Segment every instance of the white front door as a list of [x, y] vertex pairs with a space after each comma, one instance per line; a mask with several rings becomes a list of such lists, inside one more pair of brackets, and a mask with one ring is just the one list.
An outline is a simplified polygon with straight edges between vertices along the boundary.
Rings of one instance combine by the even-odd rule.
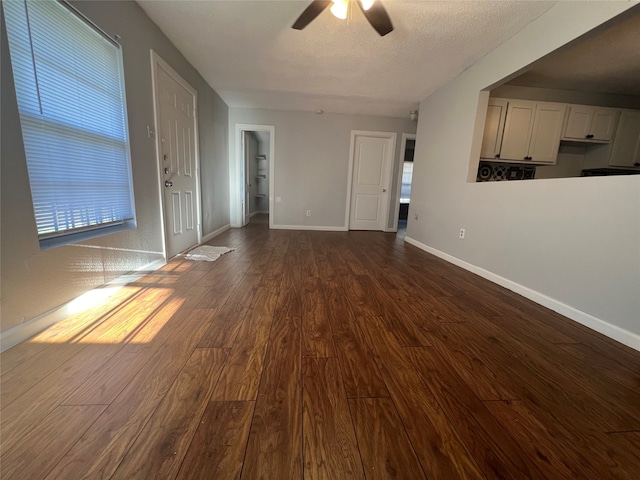
[[197, 187], [198, 183], [196, 159], [196, 137], [195, 96], [164, 70], [161, 64], [157, 64], [157, 109], [159, 125], [161, 165], [161, 188], [163, 192], [165, 233], [167, 258], [171, 258], [178, 254], [198, 244], [198, 224]]
[[384, 137], [356, 134], [354, 140], [352, 181], [349, 226], [350, 230], [384, 230], [387, 222], [391, 177], [391, 168], [393, 164], [395, 141], [395, 135]]

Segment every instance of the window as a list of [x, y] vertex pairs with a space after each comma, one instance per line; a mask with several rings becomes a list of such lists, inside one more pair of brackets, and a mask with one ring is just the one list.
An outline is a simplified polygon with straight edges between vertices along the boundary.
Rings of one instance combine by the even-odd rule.
[[3, 2], [16, 91], [35, 217], [41, 249], [78, 241], [135, 226], [135, 219], [121, 51], [119, 45], [101, 32], [67, 4], [55, 1], [8, 0]]
[[412, 180], [413, 162], [411, 161], [404, 161], [403, 164], [402, 179], [400, 201], [402, 204], [410, 202], [411, 184]]

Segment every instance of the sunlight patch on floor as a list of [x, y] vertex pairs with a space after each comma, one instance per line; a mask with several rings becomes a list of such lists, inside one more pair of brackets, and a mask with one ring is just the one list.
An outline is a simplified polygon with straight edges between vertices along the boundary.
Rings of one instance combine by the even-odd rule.
[[120, 290], [123, 286], [114, 286], [112, 287], [100, 288], [88, 291], [78, 297], [70, 302], [69, 302], [68, 307], [71, 314], [79, 313], [95, 307], [105, 301], [114, 294]]
[[[93, 290], [82, 295], [69, 304], [69, 308], [73, 308], [73, 314], [85, 317], [73, 330], [73, 334], [60, 336], [54, 331], [49, 332], [45, 331], [27, 342], [33, 344], [141, 344], [151, 343], [164, 326], [177, 314], [186, 300], [181, 297], [172, 297], [176, 290], [169, 288], [147, 288], [138, 294], [105, 310], [100, 311], [109, 298], [123, 288], [121, 285]], [[95, 315], [90, 311], [95, 308]]]

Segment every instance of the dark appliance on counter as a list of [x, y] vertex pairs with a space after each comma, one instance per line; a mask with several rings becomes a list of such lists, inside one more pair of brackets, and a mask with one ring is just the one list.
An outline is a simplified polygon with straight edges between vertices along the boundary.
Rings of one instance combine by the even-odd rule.
[[476, 180], [478, 182], [498, 181], [509, 180], [525, 180], [534, 178], [536, 169], [534, 166], [524, 166], [520, 164], [492, 163], [486, 162], [480, 162]]
[[581, 177], [596, 176], [600, 176], [623, 175], [631, 175], [640, 174], [640, 169], [614, 168], [594, 168], [590, 169], [585, 169], [581, 171]]

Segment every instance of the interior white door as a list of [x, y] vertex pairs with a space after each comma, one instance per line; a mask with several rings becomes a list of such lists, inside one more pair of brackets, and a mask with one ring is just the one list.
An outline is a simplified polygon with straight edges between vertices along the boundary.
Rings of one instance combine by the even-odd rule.
[[167, 257], [170, 258], [198, 244], [197, 185], [195, 127], [194, 95], [186, 89], [158, 65], [158, 111], [161, 153], [162, 157], [162, 184], [164, 207]]
[[384, 230], [388, 214], [388, 201], [390, 192], [391, 168], [393, 161], [393, 139], [361, 135], [355, 135], [351, 196], [349, 230]]

